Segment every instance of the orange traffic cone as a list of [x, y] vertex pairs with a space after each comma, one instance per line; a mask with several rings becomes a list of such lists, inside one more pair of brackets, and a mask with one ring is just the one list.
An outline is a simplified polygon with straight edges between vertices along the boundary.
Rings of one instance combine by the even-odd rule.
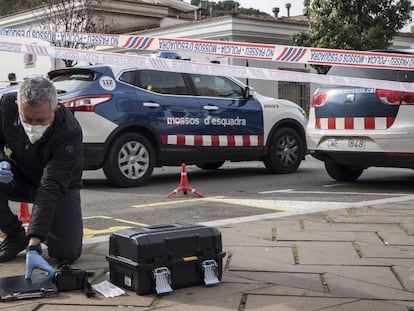
[[30, 219], [30, 217], [29, 206], [27, 202], [21, 202], [20, 204], [18, 217], [20, 221], [21, 221], [24, 223], [29, 223]]
[[167, 199], [168, 198], [176, 194], [181, 191], [186, 195], [188, 191], [200, 197], [203, 197], [203, 194], [199, 192], [195, 189], [190, 186], [188, 182], [188, 180], [185, 163], [182, 163], [181, 170], [181, 174], [180, 183], [178, 187], [171, 192], [166, 195]]

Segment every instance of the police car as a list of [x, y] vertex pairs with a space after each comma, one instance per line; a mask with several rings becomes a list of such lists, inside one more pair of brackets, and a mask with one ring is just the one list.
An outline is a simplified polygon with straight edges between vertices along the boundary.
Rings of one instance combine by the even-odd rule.
[[146, 183], [151, 176], [155, 167], [186, 164], [195, 164], [202, 169], [217, 169], [227, 160], [232, 161], [262, 160], [270, 173], [290, 173], [297, 170], [306, 153], [305, 131], [307, 120], [304, 111], [296, 104], [287, 100], [269, 98], [255, 93], [252, 89], [238, 81], [227, 77], [203, 75], [130, 68], [121, 68], [105, 65], [68, 68], [51, 71], [49, 76], [57, 88], [60, 102], [74, 112], [82, 127], [84, 136], [85, 169], [89, 170], [102, 168], [108, 180], [115, 185], [122, 187], [140, 186]]
[[[334, 179], [340, 181], [353, 181], [359, 178], [364, 169], [372, 166], [385, 167], [414, 168], [414, 93], [362, 87], [336, 86], [332, 87], [322, 87], [316, 90], [312, 100], [307, 129], [307, 143], [310, 154], [314, 157], [324, 162], [328, 174]], [[330, 69], [327, 75], [332, 75], [404, 82], [414, 82], [414, 72], [406, 70], [392, 70], [365, 68], [344, 67], [337, 66]], [[381, 51], [393, 53], [403, 53], [414, 54], [414, 50], [404, 51]]]

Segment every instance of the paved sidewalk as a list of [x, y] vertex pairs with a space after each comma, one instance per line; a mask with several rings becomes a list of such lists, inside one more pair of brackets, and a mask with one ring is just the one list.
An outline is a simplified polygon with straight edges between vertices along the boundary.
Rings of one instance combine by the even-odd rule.
[[[139, 296], [132, 292], [116, 298], [105, 298], [99, 295], [90, 299], [80, 292], [59, 293], [58, 297], [5, 303], [0, 303], [0, 309], [15, 310], [64, 310], [146, 310], [187, 311], [202, 310], [210, 311], [225, 310], [248, 311], [258, 310], [281, 311], [293, 310], [356, 311], [372, 310], [379, 311], [403, 311], [414, 310], [414, 200], [395, 203], [340, 210], [222, 226], [218, 227], [222, 233], [223, 247], [227, 254], [223, 261], [224, 269], [222, 283], [211, 287], [199, 286], [175, 290], [171, 293], [160, 296], [153, 295]], [[89, 280], [94, 284], [104, 280], [108, 267], [105, 257], [108, 251], [108, 241], [85, 245], [83, 254], [75, 267], [95, 271], [95, 276]], [[11, 263], [0, 264], [1, 277], [24, 274], [24, 253]]]

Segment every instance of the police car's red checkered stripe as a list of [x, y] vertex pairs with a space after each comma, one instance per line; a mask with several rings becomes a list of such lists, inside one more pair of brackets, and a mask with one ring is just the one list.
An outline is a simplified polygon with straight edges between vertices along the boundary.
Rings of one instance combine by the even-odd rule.
[[326, 130], [330, 129], [343, 130], [384, 130], [390, 128], [393, 124], [395, 120], [395, 117], [346, 117], [344, 118], [316, 118], [316, 123], [315, 121], [316, 128]]
[[161, 135], [161, 140], [163, 144], [176, 145], [199, 146], [226, 147], [245, 147], [264, 146], [264, 139], [262, 135]]

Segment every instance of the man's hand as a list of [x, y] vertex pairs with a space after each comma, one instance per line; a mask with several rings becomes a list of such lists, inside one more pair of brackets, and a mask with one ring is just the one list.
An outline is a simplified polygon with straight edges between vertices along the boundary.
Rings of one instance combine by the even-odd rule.
[[9, 162], [5, 161], [1, 161], [3, 162], [0, 162], [0, 182], [3, 183], [9, 183], [13, 180], [13, 176], [14, 176], [11, 170], [11, 166]]
[[47, 273], [48, 278], [52, 278], [54, 274], [54, 270], [50, 265], [42, 256], [38, 251], [34, 250], [28, 250], [26, 254], [26, 271], [25, 278], [28, 279], [30, 278], [34, 269], [39, 269], [47, 272], [48, 274]]

